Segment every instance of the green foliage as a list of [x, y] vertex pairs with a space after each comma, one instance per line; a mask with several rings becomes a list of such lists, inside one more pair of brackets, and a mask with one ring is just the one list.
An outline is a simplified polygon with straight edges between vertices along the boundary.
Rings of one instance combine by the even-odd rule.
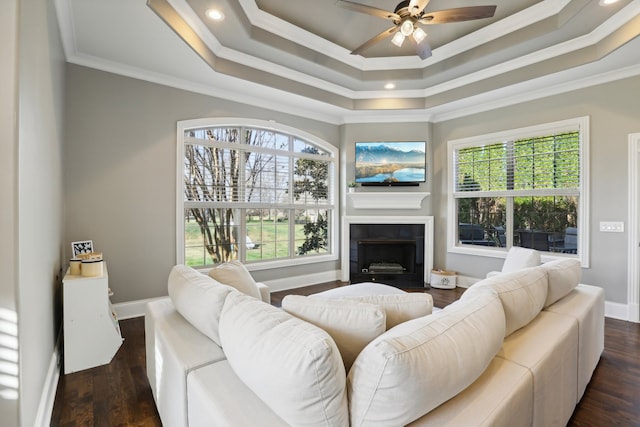
[[[302, 158], [295, 161], [294, 172], [297, 179], [293, 185], [293, 194], [295, 199], [299, 200], [302, 195], [307, 194], [314, 200], [326, 199], [328, 192], [328, 180], [329, 172], [328, 163], [316, 160]], [[308, 147], [301, 151], [312, 154], [319, 154], [319, 150], [314, 147]]]
[[514, 229], [519, 229], [542, 230], [549, 232], [564, 232], [567, 227], [577, 227], [577, 198], [573, 197], [520, 197], [514, 199]]
[[328, 228], [327, 217], [319, 214], [316, 222], [309, 222], [304, 225], [304, 233], [306, 237], [305, 241], [298, 249], [298, 254], [303, 255], [310, 252], [317, 251], [321, 249], [326, 249], [328, 245], [328, 234], [327, 232]]
[[[326, 199], [328, 192], [328, 182], [329, 172], [328, 163], [321, 161], [301, 158], [296, 161], [294, 170], [296, 177], [302, 178], [295, 181], [293, 187], [294, 196], [297, 201], [302, 195], [307, 194], [314, 200]], [[318, 215], [316, 222], [310, 222], [304, 225], [305, 242], [298, 249], [298, 254], [303, 255], [307, 253], [328, 248], [328, 227], [327, 216]], [[307, 147], [302, 151], [311, 154], [318, 154], [319, 150], [314, 147]]]

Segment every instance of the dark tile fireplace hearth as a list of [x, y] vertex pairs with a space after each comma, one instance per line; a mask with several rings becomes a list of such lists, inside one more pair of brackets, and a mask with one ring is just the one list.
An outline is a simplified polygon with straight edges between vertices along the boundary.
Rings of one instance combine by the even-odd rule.
[[424, 250], [425, 224], [350, 224], [349, 237], [350, 259], [349, 266], [351, 283], [368, 282], [379, 282], [399, 287], [424, 287]]

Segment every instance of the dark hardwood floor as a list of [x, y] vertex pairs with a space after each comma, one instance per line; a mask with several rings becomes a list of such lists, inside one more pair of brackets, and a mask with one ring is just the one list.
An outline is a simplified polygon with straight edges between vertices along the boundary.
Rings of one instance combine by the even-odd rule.
[[[55, 399], [51, 422], [52, 427], [97, 426], [161, 426], [145, 372], [144, 317], [120, 321], [120, 325], [125, 341], [110, 364], [67, 375], [61, 375]], [[608, 427], [613, 426], [640, 426], [640, 325], [612, 319], [605, 319], [605, 350], [584, 396], [578, 405], [568, 426]], [[279, 306], [284, 296], [290, 293], [306, 295], [346, 284], [338, 281], [289, 291], [272, 293], [272, 304]], [[458, 288], [451, 290], [427, 289], [434, 299], [434, 305], [441, 308], [458, 299], [465, 289]], [[414, 289], [406, 289], [412, 291], [423, 291]]]

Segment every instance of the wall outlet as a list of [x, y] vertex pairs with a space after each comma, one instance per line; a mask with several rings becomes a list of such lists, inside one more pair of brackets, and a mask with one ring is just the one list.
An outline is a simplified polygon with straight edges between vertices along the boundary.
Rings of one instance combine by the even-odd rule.
[[601, 221], [599, 224], [599, 228], [600, 232], [616, 232], [620, 233], [624, 232], [624, 222], [623, 222]]

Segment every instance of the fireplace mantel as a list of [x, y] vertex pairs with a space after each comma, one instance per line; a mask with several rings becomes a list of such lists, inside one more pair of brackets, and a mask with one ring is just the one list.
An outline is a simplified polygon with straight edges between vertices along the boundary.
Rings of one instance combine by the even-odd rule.
[[352, 206], [357, 209], [421, 209], [422, 200], [429, 196], [430, 192], [401, 192], [391, 191], [389, 192], [361, 192], [347, 193], [347, 197], [351, 200]]

